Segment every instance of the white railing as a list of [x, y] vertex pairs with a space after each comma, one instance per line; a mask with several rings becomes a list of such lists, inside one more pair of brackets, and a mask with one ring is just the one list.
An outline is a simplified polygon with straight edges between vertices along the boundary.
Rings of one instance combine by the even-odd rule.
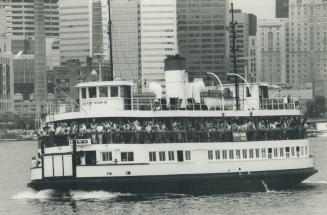
[[[181, 100], [172, 101], [168, 104], [166, 99], [158, 99], [146, 97], [140, 97], [142, 98], [124, 99], [124, 106], [122, 110], [143, 111], [219, 111], [236, 110], [236, 103], [234, 98], [227, 99], [206, 97], [202, 98], [200, 103], [196, 103], [190, 99], [183, 105]], [[247, 110], [251, 109], [256, 110], [292, 110], [299, 109], [299, 105], [296, 101], [292, 100], [286, 102], [284, 98], [278, 98], [276, 99], [262, 99], [258, 102], [254, 102], [254, 100], [240, 100], [240, 110]], [[63, 113], [78, 112], [82, 109], [76, 104], [69, 102], [61, 102], [54, 105], [48, 105], [48, 114], [50, 115]], [[246, 103], [248, 103], [253, 101], [256, 105], [249, 107], [245, 107]]]

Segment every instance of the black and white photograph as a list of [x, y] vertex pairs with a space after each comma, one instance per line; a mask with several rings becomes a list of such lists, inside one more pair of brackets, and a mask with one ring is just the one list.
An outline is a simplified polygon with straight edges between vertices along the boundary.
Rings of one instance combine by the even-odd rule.
[[327, 0], [0, 0], [0, 215], [92, 215], [100, 214], [127, 215], [277, 215], [327, 215]]

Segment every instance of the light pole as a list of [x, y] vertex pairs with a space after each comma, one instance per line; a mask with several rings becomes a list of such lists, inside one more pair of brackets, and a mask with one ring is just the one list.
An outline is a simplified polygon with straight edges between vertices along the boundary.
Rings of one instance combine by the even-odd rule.
[[[211, 76], [215, 77], [218, 82], [220, 86], [220, 90], [223, 92], [224, 90], [224, 88], [221, 81], [217, 75], [213, 73], [207, 72], [208, 75], [213, 75]], [[221, 96], [222, 102], [222, 109], [224, 112], [224, 100], [223, 93], [222, 94], [222, 98]]]

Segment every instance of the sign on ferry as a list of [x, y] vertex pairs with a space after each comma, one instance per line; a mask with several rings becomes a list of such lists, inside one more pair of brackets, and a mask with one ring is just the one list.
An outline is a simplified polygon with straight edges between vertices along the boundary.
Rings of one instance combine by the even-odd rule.
[[233, 132], [233, 141], [236, 142], [240, 142], [247, 141], [247, 136], [246, 132]]
[[73, 141], [76, 141], [76, 145], [87, 145], [91, 144], [91, 139], [75, 139], [73, 140], [69, 140], [69, 144], [71, 145], [75, 142]]

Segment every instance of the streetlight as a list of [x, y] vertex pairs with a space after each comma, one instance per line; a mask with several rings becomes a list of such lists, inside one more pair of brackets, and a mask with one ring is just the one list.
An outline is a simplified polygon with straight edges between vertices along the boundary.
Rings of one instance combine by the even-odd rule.
[[[216, 78], [220, 86], [221, 91], [223, 92], [224, 91], [224, 88], [221, 81], [217, 75], [213, 73], [207, 72], [208, 75], [211, 75]], [[222, 94], [222, 99], [221, 97], [222, 101], [222, 109], [224, 112], [224, 100], [223, 93]]]

